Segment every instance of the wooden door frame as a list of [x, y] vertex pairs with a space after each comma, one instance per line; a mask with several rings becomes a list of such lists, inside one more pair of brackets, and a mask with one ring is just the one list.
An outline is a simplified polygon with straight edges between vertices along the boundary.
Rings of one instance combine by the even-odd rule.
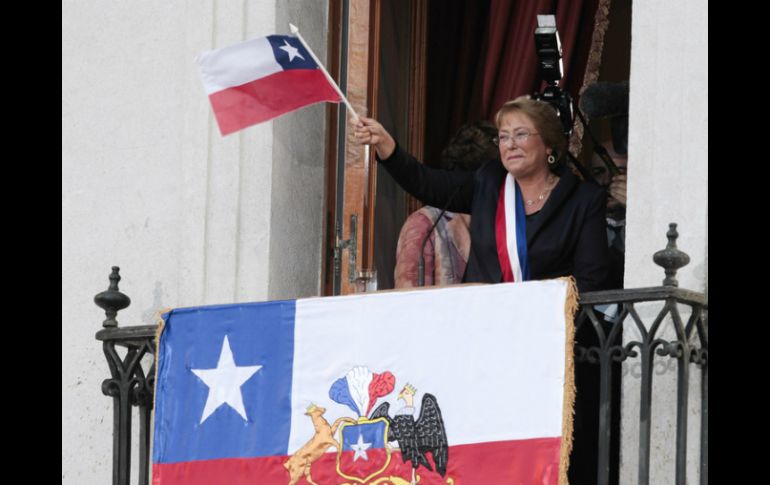
[[[338, 170], [340, 121], [340, 109], [345, 109], [343, 105], [330, 104], [327, 108], [326, 173], [324, 257], [322, 271], [323, 295], [334, 295], [335, 254], [342, 255], [340, 263], [340, 294], [353, 293], [353, 286], [349, 279], [348, 256], [350, 248], [334, 251], [350, 234], [350, 214], [358, 214], [356, 271], [374, 267], [374, 220], [377, 180], [376, 162], [373, 149], [365, 158], [364, 148], [356, 144], [348, 124], [345, 129], [344, 148], [344, 185], [342, 217], [338, 217]], [[346, 85], [343, 89], [354, 108], [360, 114], [376, 118], [379, 86], [381, 19], [381, 0], [349, 0], [347, 14], [347, 54]], [[428, 0], [415, 0], [410, 3], [412, 24], [410, 29], [412, 53], [412, 66], [409, 85], [407, 149], [419, 159], [424, 155], [425, 123], [425, 101]], [[340, 76], [345, 0], [330, 0], [329, 5], [328, 67], [331, 74], [339, 82]], [[417, 200], [408, 195], [407, 208], [410, 213], [421, 205]]]
[[[326, 103], [326, 121], [325, 182], [323, 238], [322, 257], [322, 280], [321, 296], [333, 295], [334, 257], [337, 195], [337, 139], [339, 132], [338, 126], [339, 104]], [[327, 49], [327, 70], [337, 83], [340, 84], [340, 57], [342, 4], [340, 0], [329, 1]]]

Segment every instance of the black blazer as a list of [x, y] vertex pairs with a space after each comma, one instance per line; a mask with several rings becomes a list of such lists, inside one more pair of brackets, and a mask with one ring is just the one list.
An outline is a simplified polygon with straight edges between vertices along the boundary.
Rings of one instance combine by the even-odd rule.
[[[610, 265], [607, 244], [605, 212], [606, 194], [602, 188], [582, 182], [566, 168], [559, 173], [560, 179], [533, 223], [527, 223], [526, 230], [530, 275], [531, 279], [544, 279], [574, 275], [580, 292], [607, 289]], [[397, 146], [394, 152], [386, 161], [378, 159], [383, 166], [405, 190], [426, 204], [442, 208], [448, 205], [449, 210], [471, 214], [471, 249], [463, 281], [495, 283], [503, 280], [496, 247], [495, 218], [500, 189], [507, 172], [499, 160], [491, 160], [475, 171], [450, 171], [428, 168]]]

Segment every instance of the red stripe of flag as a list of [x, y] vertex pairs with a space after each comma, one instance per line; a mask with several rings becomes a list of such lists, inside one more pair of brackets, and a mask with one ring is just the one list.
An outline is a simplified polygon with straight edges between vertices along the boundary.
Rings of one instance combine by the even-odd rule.
[[324, 101], [337, 102], [342, 100], [319, 69], [290, 69], [267, 76], [236, 87], [226, 89], [209, 95], [214, 113], [223, 136], [260, 122], [266, 121], [310, 104]]
[[[455, 446], [450, 446], [447, 474], [443, 478], [437, 473], [430, 454], [426, 455], [435, 471], [429, 471], [423, 467], [418, 468], [417, 473], [420, 477], [420, 485], [445, 485], [447, 478], [452, 478], [455, 484], [487, 484], [504, 483], [550, 485], [558, 485], [559, 457], [562, 438], [542, 438], [536, 439], [481, 443]], [[284, 455], [258, 458], [235, 458], [165, 464], [153, 464], [153, 484], [174, 485], [200, 485], [223, 484], [233, 485], [276, 484], [284, 485], [289, 483], [289, 473], [282, 465], [289, 459]], [[312, 476], [314, 481], [325, 485], [347, 483], [352, 481], [336, 474], [336, 453], [326, 453], [312, 465]], [[390, 464], [378, 477], [397, 476], [411, 481], [411, 462], [404, 463], [399, 452], [393, 452]], [[297, 483], [303, 485], [307, 483], [303, 476]], [[376, 450], [370, 450], [373, 460]], [[459, 475], [456, 470], [464, 470]]]

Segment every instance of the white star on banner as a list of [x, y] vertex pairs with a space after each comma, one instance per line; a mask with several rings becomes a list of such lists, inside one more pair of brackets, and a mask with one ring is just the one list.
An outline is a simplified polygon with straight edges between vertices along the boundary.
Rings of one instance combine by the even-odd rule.
[[278, 48], [287, 52], [289, 56], [289, 60], [291, 63], [295, 57], [299, 57], [300, 59], [305, 60], [303, 56], [299, 54], [298, 49], [292, 46], [285, 40], [284, 41], [285, 45]]
[[227, 404], [240, 414], [244, 420], [248, 420], [242, 399], [241, 385], [263, 367], [262, 365], [244, 366], [239, 367], [235, 365], [228, 338], [225, 335], [217, 367], [213, 369], [191, 369], [191, 371], [209, 387], [207, 399], [200, 422], [202, 424], [221, 404]]
[[371, 447], [372, 443], [364, 443], [363, 438], [361, 434], [359, 434], [358, 440], [356, 444], [351, 445], [351, 447], [355, 452], [353, 460], [354, 462], [360, 457], [368, 461], [368, 456], [366, 450]]

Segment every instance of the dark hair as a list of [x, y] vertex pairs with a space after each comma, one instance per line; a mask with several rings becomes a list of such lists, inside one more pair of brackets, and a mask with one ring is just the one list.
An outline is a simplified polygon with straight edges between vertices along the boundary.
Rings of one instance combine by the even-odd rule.
[[478, 168], [485, 162], [499, 157], [499, 151], [493, 140], [497, 135], [497, 131], [493, 124], [487, 121], [478, 121], [462, 125], [441, 154], [440, 163], [441, 168], [449, 170], [455, 169], [474, 170]]

